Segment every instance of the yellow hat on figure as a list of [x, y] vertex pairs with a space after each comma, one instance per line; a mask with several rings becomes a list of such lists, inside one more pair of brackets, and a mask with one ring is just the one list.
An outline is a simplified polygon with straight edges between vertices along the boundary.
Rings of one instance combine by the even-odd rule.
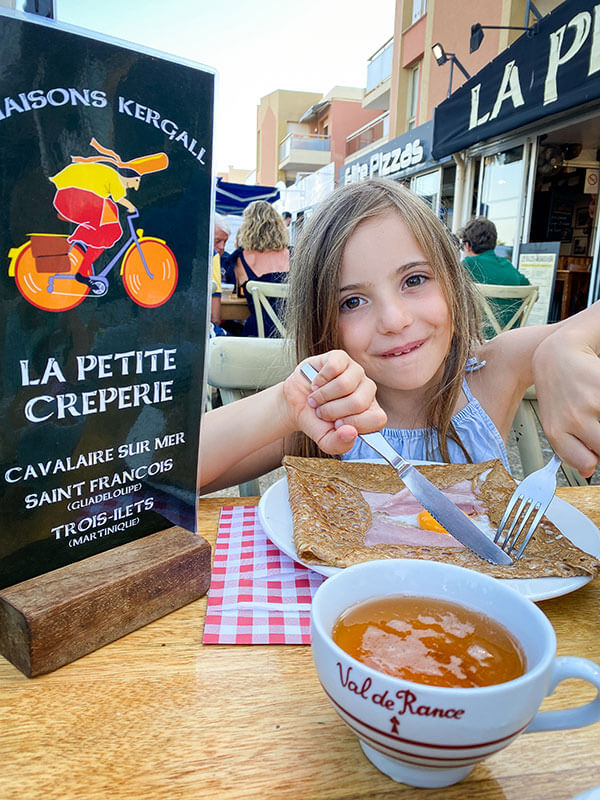
[[123, 167], [132, 169], [140, 175], [146, 174], [163, 170], [167, 168], [169, 163], [168, 156], [164, 153], [157, 153], [140, 157], [122, 163]]
[[163, 170], [168, 167], [169, 161], [167, 154], [163, 152], [140, 157], [124, 162], [117, 153], [99, 144], [93, 137], [89, 144], [102, 155], [85, 157], [79, 156], [72, 156], [72, 161], [78, 163], [88, 163], [101, 162], [114, 165], [114, 167], [131, 169], [141, 176], [142, 175]]

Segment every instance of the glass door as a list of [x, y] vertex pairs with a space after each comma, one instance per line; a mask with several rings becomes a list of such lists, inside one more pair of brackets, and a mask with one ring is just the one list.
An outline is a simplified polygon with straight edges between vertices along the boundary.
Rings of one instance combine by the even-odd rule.
[[478, 215], [488, 217], [495, 225], [498, 232], [498, 244], [496, 250], [497, 254], [512, 260], [513, 252], [520, 238], [525, 182], [525, 163], [524, 152], [525, 148], [522, 144], [498, 153], [484, 156], [480, 173], [478, 197]]
[[411, 191], [426, 201], [437, 216], [440, 208], [440, 188], [441, 170], [437, 169], [436, 171], [413, 177], [410, 184]]

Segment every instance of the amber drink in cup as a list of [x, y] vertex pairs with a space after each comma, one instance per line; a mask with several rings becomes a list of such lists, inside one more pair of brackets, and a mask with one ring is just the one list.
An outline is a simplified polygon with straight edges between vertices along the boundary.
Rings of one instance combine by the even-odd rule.
[[[390, 778], [409, 785], [434, 788], [450, 785], [463, 779], [478, 762], [510, 744], [520, 733], [581, 727], [600, 720], [600, 666], [582, 658], [557, 658], [555, 631], [542, 611], [512, 588], [486, 575], [444, 563], [398, 559], [367, 562], [345, 569], [320, 585], [312, 604], [311, 626], [313, 658], [321, 684], [337, 713], [356, 735], [367, 758]], [[575, 677], [588, 681], [599, 690], [594, 700], [578, 708], [539, 712], [540, 703], [561, 681]]]

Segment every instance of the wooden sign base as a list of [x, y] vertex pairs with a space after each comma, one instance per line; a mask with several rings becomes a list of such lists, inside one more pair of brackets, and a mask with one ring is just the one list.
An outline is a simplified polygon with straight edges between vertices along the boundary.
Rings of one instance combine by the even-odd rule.
[[137, 540], [12, 586], [0, 591], [0, 653], [27, 676], [32, 677], [52, 671], [204, 595], [209, 589], [211, 570], [211, 547], [205, 539], [179, 527], [173, 527]]

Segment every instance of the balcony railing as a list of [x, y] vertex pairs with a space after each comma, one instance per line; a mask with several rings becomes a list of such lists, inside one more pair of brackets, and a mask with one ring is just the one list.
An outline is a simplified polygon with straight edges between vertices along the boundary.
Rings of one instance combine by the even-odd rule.
[[330, 137], [316, 134], [303, 134], [291, 133], [281, 142], [280, 149], [280, 161], [283, 161], [290, 157], [292, 150], [307, 150], [327, 152], [330, 150]]
[[370, 92], [381, 83], [391, 76], [392, 72], [393, 44], [393, 38], [389, 39], [378, 51], [370, 57], [367, 67], [366, 93]]
[[347, 157], [372, 144], [382, 138], [388, 138], [389, 134], [389, 113], [386, 113], [367, 124], [346, 138], [345, 156]]

